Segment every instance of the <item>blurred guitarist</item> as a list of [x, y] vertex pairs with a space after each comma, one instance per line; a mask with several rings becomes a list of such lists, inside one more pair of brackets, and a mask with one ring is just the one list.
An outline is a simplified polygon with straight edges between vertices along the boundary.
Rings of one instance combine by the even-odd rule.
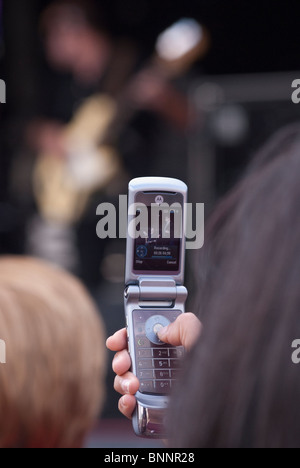
[[[153, 125], [153, 114], [161, 116], [178, 130], [184, 130], [189, 120], [189, 109], [186, 96], [171, 85], [170, 80], [157, 73], [152, 66], [142, 68], [143, 62], [141, 55], [142, 51], [131, 41], [123, 39], [119, 41], [114, 39], [109, 32], [104, 13], [93, 0], [57, 0], [48, 7], [41, 16], [40, 29], [44, 42], [46, 56], [49, 63], [54, 69], [71, 75], [73, 80], [72, 87], [73, 96], [68, 100], [67, 96], [56, 95], [53, 104], [59, 110], [63, 105], [59, 100], [64, 101], [67, 108], [64, 113], [70, 121], [85, 98], [99, 93], [110, 96], [117, 101], [124, 88], [127, 88], [127, 109], [134, 105], [136, 109], [147, 111], [147, 118], [137, 125], [138, 131], [145, 134], [141, 136], [145, 140], [153, 137], [154, 130], [147, 132], [148, 119]], [[64, 138], [64, 126], [55, 121], [43, 120], [35, 123], [30, 134], [30, 141], [39, 152], [50, 152], [63, 156], [65, 155], [66, 145]], [[125, 163], [132, 176], [153, 169], [147, 167], [148, 162], [144, 156], [142, 163], [131, 164], [130, 157], [125, 156]], [[124, 156], [122, 147], [121, 155]]]
[[[106, 244], [97, 239], [95, 233], [95, 218], [96, 206], [103, 201], [117, 201], [118, 193], [125, 193], [128, 180], [133, 177], [151, 175], [183, 176], [183, 169], [186, 165], [184, 150], [184, 134], [189, 121], [190, 112], [187, 100], [163, 75], [157, 74], [151, 65], [142, 69], [139, 51], [130, 41], [115, 41], [109, 33], [103, 14], [96, 3], [91, 0], [56, 0], [41, 15], [40, 27], [48, 62], [56, 71], [71, 74], [73, 83], [66, 95], [60, 96], [58, 92], [53, 101], [54, 115], [65, 105], [64, 118], [68, 123], [62, 123], [57, 119], [40, 119], [33, 122], [27, 129], [27, 140], [32, 149], [39, 155], [34, 180], [34, 189], [40, 214], [32, 223], [28, 241], [30, 253], [44, 257], [80, 274], [88, 284], [95, 285], [99, 278], [99, 266]], [[64, 183], [72, 176], [72, 190], [58, 190], [55, 184], [51, 184], [51, 177], [55, 183], [63, 177], [57, 168], [62, 160]], [[122, 125], [124, 109], [132, 117]], [[116, 134], [108, 143], [106, 136], [107, 130]], [[172, 126], [172, 138], [163, 139]], [[117, 106], [125, 94], [125, 106]], [[74, 92], [68, 100], [70, 89]]]
[[[98, 150], [95, 138], [102, 129], [102, 123], [97, 120], [102, 113], [110, 119], [111, 103], [131, 74], [136, 64], [136, 51], [132, 44], [126, 43], [118, 44], [113, 41], [107, 29], [104, 14], [92, 0], [58, 0], [51, 3], [41, 15], [39, 26], [47, 60], [50, 66], [63, 77], [70, 76], [71, 80], [65, 89], [58, 86], [50, 95], [46, 108], [46, 115], [35, 120], [28, 126], [26, 134], [28, 146], [33, 150], [37, 158], [33, 178], [33, 190], [39, 213], [33, 218], [28, 230], [28, 247], [29, 253], [48, 259], [82, 276], [86, 283], [96, 283], [99, 275], [99, 265], [106, 246], [104, 242], [95, 242], [95, 204], [103, 200], [108, 201], [123, 187], [124, 171], [118, 154], [106, 148]], [[76, 116], [87, 99], [95, 95], [110, 96], [112, 101], [91, 102], [91, 112], [87, 111], [79, 120]], [[97, 258], [97, 263], [91, 260]], [[62, 188], [58, 185], [62, 182]]]

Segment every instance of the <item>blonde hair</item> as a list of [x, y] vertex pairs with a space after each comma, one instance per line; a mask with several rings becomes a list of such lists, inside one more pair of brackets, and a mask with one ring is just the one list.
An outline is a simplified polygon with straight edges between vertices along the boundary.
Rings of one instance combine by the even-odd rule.
[[4, 340], [6, 345], [6, 364], [0, 364], [0, 447], [77, 447], [81, 445], [86, 434], [93, 424], [100, 410], [104, 395], [104, 377], [106, 366], [103, 325], [95, 307], [87, 292], [78, 280], [61, 270], [34, 259], [5, 257], [0, 260], [0, 339]]

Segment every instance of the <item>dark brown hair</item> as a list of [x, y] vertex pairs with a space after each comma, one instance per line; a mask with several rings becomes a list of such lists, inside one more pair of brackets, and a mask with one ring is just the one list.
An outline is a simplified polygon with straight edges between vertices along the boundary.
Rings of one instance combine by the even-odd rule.
[[58, 23], [65, 22], [71, 25], [80, 25], [84, 24], [92, 28], [97, 31], [101, 31], [107, 33], [108, 29], [108, 22], [104, 12], [98, 3], [94, 0], [56, 0], [50, 4], [43, 12], [40, 19], [40, 31], [42, 35], [46, 35], [50, 28], [56, 27]]
[[293, 339], [300, 338], [300, 215], [300, 125], [295, 125], [280, 132], [260, 153], [243, 180], [220, 204], [208, 225], [206, 245], [202, 253], [199, 269], [201, 296], [199, 314], [203, 321], [204, 329], [202, 336], [189, 357], [181, 386], [174, 397], [171, 421], [171, 437], [174, 447], [300, 447], [300, 369], [291, 360]]

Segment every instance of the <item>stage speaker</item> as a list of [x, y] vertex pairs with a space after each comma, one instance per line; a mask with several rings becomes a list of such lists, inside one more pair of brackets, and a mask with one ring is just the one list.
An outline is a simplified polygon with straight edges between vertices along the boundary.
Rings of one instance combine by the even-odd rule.
[[295, 104], [292, 100], [292, 95], [295, 90], [292, 86], [295, 79], [300, 79], [300, 70], [296, 72], [264, 74], [224, 76], [212, 76], [204, 77], [192, 87], [190, 95], [191, 104], [197, 111], [197, 121], [190, 133], [189, 164], [189, 175], [190, 199], [194, 202], [204, 202], [206, 206], [206, 214], [208, 215], [218, 199], [231, 188], [241, 175], [259, 148], [281, 127], [300, 120], [300, 105]]

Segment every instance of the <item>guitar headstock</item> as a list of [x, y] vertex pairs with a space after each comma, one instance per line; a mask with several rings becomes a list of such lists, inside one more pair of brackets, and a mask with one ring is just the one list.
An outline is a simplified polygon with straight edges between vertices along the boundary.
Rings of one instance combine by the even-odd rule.
[[207, 53], [210, 47], [210, 36], [208, 31], [205, 27], [195, 20], [190, 18], [182, 18], [159, 35], [156, 44], [156, 63], [170, 75], [175, 77], [185, 72], [198, 60], [202, 59]]

